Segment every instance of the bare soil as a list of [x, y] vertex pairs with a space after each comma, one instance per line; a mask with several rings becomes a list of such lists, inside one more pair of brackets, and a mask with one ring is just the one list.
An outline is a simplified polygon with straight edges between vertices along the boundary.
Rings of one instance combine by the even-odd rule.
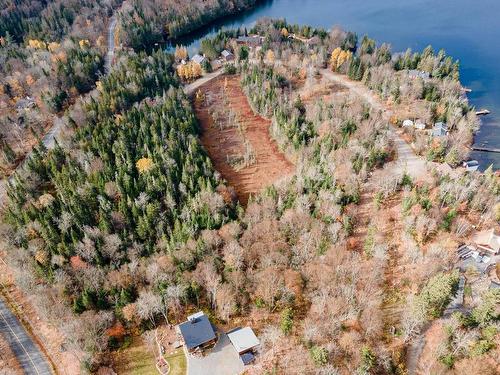
[[[259, 192], [265, 187], [270, 185], [283, 178], [293, 174], [295, 169], [293, 165], [279, 149], [277, 143], [271, 139], [269, 132], [270, 121], [254, 113], [239, 83], [239, 76], [226, 76], [216, 78], [200, 87], [201, 92], [205, 95], [205, 100], [195, 101], [195, 111], [202, 128], [201, 142], [207, 151], [215, 167], [235, 190], [241, 204], [245, 206], [250, 196]], [[220, 111], [227, 109], [223, 99], [220, 93], [225, 85], [226, 95], [229, 106], [236, 114], [240, 126], [226, 126], [222, 128], [214, 123], [211, 111], [215, 110]], [[249, 165], [236, 167], [228, 160], [236, 155], [245, 154], [245, 141], [249, 144], [255, 160]]]

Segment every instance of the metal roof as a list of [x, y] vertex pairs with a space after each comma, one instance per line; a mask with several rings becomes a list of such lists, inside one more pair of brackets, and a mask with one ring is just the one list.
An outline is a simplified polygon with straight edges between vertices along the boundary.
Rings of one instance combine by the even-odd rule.
[[249, 326], [244, 328], [238, 328], [227, 333], [228, 337], [238, 353], [241, 353], [252, 349], [259, 345], [260, 343], [253, 331]]

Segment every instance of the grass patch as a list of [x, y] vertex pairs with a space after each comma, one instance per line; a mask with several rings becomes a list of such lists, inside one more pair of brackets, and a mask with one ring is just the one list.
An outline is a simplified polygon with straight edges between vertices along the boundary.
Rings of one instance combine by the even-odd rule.
[[116, 351], [114, 357], [115, 369], [118, 374], [149, 375], [154, 375], [158, 373], [155, 366], [155, 359], [153, 354], [148, 349], [140, 337], [134, 337], [129, 346]]
[[179, 348], [170, 354], [165, 354], [164, 356], [168, 363], [169, 363], [170, 369], [169, 375], [186, 375], [187, 365], [186, 358], [184, 352], [182, 348]]

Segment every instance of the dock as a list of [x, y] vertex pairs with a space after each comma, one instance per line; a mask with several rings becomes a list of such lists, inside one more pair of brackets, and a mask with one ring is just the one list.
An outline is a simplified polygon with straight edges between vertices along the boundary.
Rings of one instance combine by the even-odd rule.
[[477, 117], [478, 116], [490, 114], [490, 111], [487, 109], [482, 109], [476, 112]]
[[466, 87], [462, 87], [462, 91], [466, 93], [471, 93], [472, 91], [472, 89]]
[[490, 152], [496, 153], [500, 153], [500, 148], [489, 147], [479, 146], [472, 146], [471, 149], [475, 151]]

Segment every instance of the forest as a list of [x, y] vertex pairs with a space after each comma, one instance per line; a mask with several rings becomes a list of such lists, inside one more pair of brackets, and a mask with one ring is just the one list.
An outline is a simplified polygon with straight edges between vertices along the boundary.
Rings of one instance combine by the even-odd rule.
[[[232, 37], [245, 32], [229, 32], [204, 41], [201, 48], [217, 55], [224, 47], [234, 51], [237, 60], [225, 72], [237, 76], [252, 109], [270, 121], [269, 134], [294, 164], [296, 172], [240, 204], [200, 143], [201, 129], [190, 98], [184, 95], [174, 56], [151, 46], [179, 35], [224, 14], [254, 5], [248, 1], [218, 1], [189, 4], [136, 0], [120, 8], [118, 38], [128, 48], [120, 51], [109, 75], [103, 75], [103, 22], [97, 35], [79, 38], [78, 11], [108, 13], [113, 6], [79, 3], [67, 11], [60, 2], [29, 2], [6, 13], [0, 49], [2, 85], [1, 98], [6, 110], [17, 98], [36, 96], [39, 123], [56, 114], [65, 132], [52, 150], [39, 144], [10, 183], [1, 229], [16, 282], [28, 295], [41, 319], [56, 326], [86, 373], [113, 364], [110, 353], [127, 341], [109, 335], [110, 328], [124, 326], [125, 336], [137, 336], [161, 325], [181, 322], [190, 311], [204, 309], [215, 323], [225, 326], [237, 321], [254, 325], [262, 345], [256, 364], [248, 373], [358, 374], [408, 374], [405, 357], [412, 340], [443, 315], [458, 286], [459, 276], [453, 265], [456, 246], [469, 238], [475, 227], [498, 223], [500, 183], [492, 172], [449, 176], [433, 165], [421, 180], [397, 165], [391, 126], [382, 112], [325, 78], [330, 74], [345, 75], [390, 104], [413, 103], [430, 121], [445, 120], [455, 132], [439, 145], [412, 133], [429, 161], [461, 162], [477, 121], [461, 96], [457, 62], [429, 46], [423, 51], [394, 54], [388, 45], [336, 28], [329, 31], [288, 24], [285, 20], [260, 20], [250, 32], [264, 37], [260, 49], [237, 45]], [[469, 291], [470, 313], [457, 312], [443, 320], [441, 344], [429, 363], [441, 373], [494, 374], [499, 332], [498, 293], [485, 287]], [[430, 80], [412, 80], [407, 73], [413, 68], [429, 73]], [[12, 163], [17, 158], [4, 140], [4, 157]], [[18, 74], [19, 70], [32, 76], [33, 82]], [[39, 140], [43, 125], [33, 130]], [[23, 38], [10, 36], [21, 29]], [[34, 19], [29, 29], [23, 20]], [[289, 37], [293, 33], [309, 43]], [[32, 111], [22, 112], [29, 119]]]

